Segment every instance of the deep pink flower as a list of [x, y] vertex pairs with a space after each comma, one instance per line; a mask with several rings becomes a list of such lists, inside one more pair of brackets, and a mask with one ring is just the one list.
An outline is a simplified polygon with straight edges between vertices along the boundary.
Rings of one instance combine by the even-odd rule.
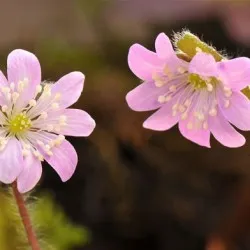
[[212, 55], [204, 53], [197, 49], [197, 53], [189, 63], [178, 58], [173, 48], [169, 39], [164, 33], [158, 35], [155, 43], [156, 53], [150, 51], [138, 44], [134, 44], [130, 49], [128, 57], [128, 61], [130, 68], [136, 76], [143, 80], [143, 83], [128, 93], [126, 97], [127, 102], [131, 109], [138, 111], [158, 110], [145, 121], [143, 127], [154, 130], [163, 131], [169, 129], [178, 123], [181, 134], [186, 138], [202, 146], [210, 147], [210, 132], [223, 145], [229, 147], [239, 147], [245, 144], [245, 138], [239, 133], [234, 128], [231, 124], [242, 130], [250, 130], [250, 101], [240, 91], [250, 83], [250, 59], [246, 58], [239, 58], [216, 62]]
[[80, 72], [72, 72], [59, 79], [55, 84], [47, 83], [41, 83], [41, 70], [39, 62], [36, 56], [29, 52], [19, 49], [10, 52], [7, 61], [7, 69], [8, 81], [0, 70], [0, 106], [1, 104], [0, 119], [1, 126], [0, 133], [0, 181], [7, 184], [17, 180], [17, 184], [19, 192], [26, 192], [32, 189], [36, 185], [40, 178], [42, 173], [42, 166], [41, 162], [45, 159], [55, 170], [64, 182], [70, 179], [75, 170], [78, 161], [76, 152], [73, 146], [65, 139], [64, 135], [79, 136], [89, 136], [95, 127], [95, 122], [86, 111], [75, 109], [66, 109], [77, 101], [81, 94], [85, 76]]

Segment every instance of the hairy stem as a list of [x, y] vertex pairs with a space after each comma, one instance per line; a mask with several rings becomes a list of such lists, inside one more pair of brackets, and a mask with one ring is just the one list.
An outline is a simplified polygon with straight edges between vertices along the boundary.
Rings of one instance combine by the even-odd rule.
[[17, 204], [21, 219], [25, 229], [27, 235], [28, 241], [30, 245], [32, 250], [41, 250], [39, 246], [38, 241], [32, 226], [28, 211], [25, 205], [25, 202], [23, 197], [21, 193], [20, 194], [17, 188], [17, 184], [15, 181], [12, 185], [12, 188], [15, 199]]

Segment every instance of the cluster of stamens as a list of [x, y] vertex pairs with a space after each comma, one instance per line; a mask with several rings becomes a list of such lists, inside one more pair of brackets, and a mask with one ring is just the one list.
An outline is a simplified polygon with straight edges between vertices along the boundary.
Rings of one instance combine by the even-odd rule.
[[156, 87], [161, 87], [165, 86], [166, 93], [158, 96], [158, 102], [162, 104], [172, 101], [172, 116], [180, 115], [180, 119], [185, 120], [189, 117], [194, 117], [187, 124], [187, 128], [190, 129], [199, 128], [208, 129], [208, 122], [207, 120], [209, 116], [216, 116], [218, 111], [217, 90], [222, 88], [223, 96], [224, 108], [228, 108], [230, 105], [230, 98], [232, 94], [232, 90], [230, 88], [223, 86], [219, 78], [213, 77], [203, 77], [197, 74], [190, 73], [185, 69], [181, 67], [177, 69], [177, 72], [171, 72], [169, 68], [165, 66], [163, 72], [153, 72], [152, 78]]
[[66, 137], [60, 134], [61, 128], [67, 125], [67, 117], [64, 115], [53, 117], [49, 117], [49, 112], [53, 111], [57, 111], [60, 107], [59, 101], [62, 94], [58, 93], [52, 94], [51, 88], [51, 84], [45, 84], [43, 87], [39, 84], [36, 88], [35, 97], [29, 101], [27, 106], [20, 111], [16, 112], [16, 108], [19, 104], [18, 102], [24, 90], [26, 90], [29, 86], [29, 78], [24, 78], [23, 80], [18, 82], [17, 84], [11, 83], [9, 87], [5, 86], [0, 88], [0, 95], [4, 97], [6, 104], [1, 107], [1, 109], [4, 119], [1, 126], [6, 132], [6, 137], [0, 137], [0, 150], [4, 149], [10, 136], [15, 136], [22, 142], [22, 152], [24, 157], [32, 153], [35, 157], [41, 161], [43, 161], [43, 156], [39, 151], [26, 137], [26, 133], [29, 131], [36, 132], [45, 131], [57, 133], [59, 134], [56, 139], [48, 139], [47, 137], [48, 144], [44, 144], [41, 140], [37, 140], [36, 142], [40, 149], [49, 156], [53, 156], [53, 148], [60, 145]]

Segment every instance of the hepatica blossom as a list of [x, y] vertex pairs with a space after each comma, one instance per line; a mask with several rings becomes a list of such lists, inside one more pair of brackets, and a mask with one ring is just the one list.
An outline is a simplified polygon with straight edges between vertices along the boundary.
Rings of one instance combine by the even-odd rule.
[[19, 49], [11, 52], [8, 57], [7, 62], [7, 73], [8, 81], [1, 71], [0, 74], [0, 103], [1, 107], [0, 116], [0, 181], [7, 184], [17, 180], [17, 185], [20, 192], [25, 192], [31, 190], [37, 183], [41, 177], [42, 169], [42, 163], [45, 159], [52, 166], [64, 182], [71, 177], [75, 170], [78, 161], [76, 152], [72, 145], [65, 139], [65, 135], [78, 136], [88, 136], [93, 130], [95, 126], [95, 122], [86, 112], [76, 109], [68, 109], [68, 107], [77, 101], [83, 89], [84, 75], [80, 72], [73, 72], [66, 75], [61, 78], [54, 84], [48, 83], [41, 83], [41, 71], [39, 62], [35, 55], [29, 52]]
[[180, 59], [174, 50], [169, 39], [165, 34], [161, 33], [156, 39], [155, 45], [156, 53], [150, 51], [138, 44], [134, 44], [129, 50], [128, 61], [130, 68], [136, 76], [143, 80], [143, 83], [128, 93], [126, 97], [127, 102], [131, 109], [138, 111], [143, 111], [158, 110], [147, 119], [142, 125], [146, 128], [161, 131], [167, 130], [178, 123], [179, 129], [182, 135], [186, 138], [202, 146], [210, 147], [210, 133], [223, 145], [229, 147], [240, 147], [245, 143], [245, 139], [232, 125], [242, 130], [250, 130], [250, 102], [241, 90], [250, 84], [250, 59], [242, 57], [230, 60], [226, 60], [216, 61], [214, 57], [209, 53], [205, 53], [197, 46], [195, 55], [192, 57], [190, 62]]

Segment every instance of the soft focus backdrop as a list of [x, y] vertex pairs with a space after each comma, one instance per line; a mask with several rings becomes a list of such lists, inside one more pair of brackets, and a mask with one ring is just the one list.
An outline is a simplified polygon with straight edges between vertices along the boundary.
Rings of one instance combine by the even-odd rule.
[[[79, 162], [76, 173], [70, 181], [62, 184], [56, 173], [46, 165], [40, 185], [32, 195], [39, 200], [33, 215], [39, 229], [41, 239], [46, 240], [43, 250], [53, 249], [58, 250], [145, 250], [149, 249], [160, 250], [250, 250], [250, 134], [246, 135], [248, 141], [244, 147], [237, 149], [227, 149], [212, 139], [212, 149], [202, 148], [184, 139], [179, 133], [177, 128], [161, 133], [142, 129], [142, 122], [150, 113], [137, 113], [129, 110], [125, 101], [125, 94], [138, 84], [139, 80], [130, 72], [127, 63], [128, 48], [134, 43], [138, 42], [153, 50], [155, 36], [162, 31], [171, 36], [183, 28], [187, 28], [220, 50], [225, 50], [229, 56], [250, 56], [250, 1], [236, 0], [68, 0], [44, 0], [6, 1], [0, 0], [0, 69], [6, 71], [6, 58], [11, 49], [22, 48], [34, 52], [40, 60], [43, 72], [43, 79], [54, 80], [71, 71], [80, 70], [86, 75], [85, 87], [81, 98], [75, 107], [84, 109], [96, 119], [97, 128], [89, 138], [70, 138], [79, 155]], [[11, 210], [4, 194], [6, 190], [3, 185], [0, 190], [0, 250], [22, 249], [17, 237], [9, 214]]]

